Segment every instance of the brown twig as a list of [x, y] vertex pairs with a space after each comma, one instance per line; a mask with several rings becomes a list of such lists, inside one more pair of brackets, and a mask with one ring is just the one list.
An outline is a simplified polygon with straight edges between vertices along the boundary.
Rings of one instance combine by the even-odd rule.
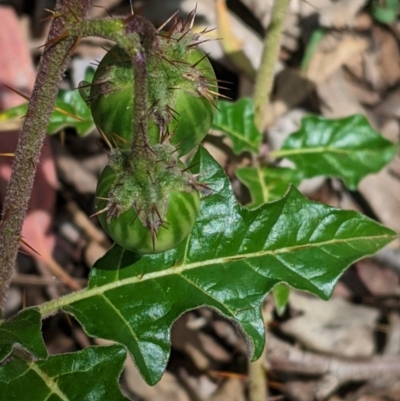
[[321, 377], [315, 392], [316, 397], [321, 400], [326, 398], [336, 389], [340, 386], [348, 382], [357, 381], [366, 381], [381, 376], [400, 377], [400, 356], [385, 355], [359, 359], [346, 359], [300, 350], [278, 339], [270, 334], [268, 338], [268, 362], [271, 369], [275, 371], [287, 372], [304, 375], [320, 376]]

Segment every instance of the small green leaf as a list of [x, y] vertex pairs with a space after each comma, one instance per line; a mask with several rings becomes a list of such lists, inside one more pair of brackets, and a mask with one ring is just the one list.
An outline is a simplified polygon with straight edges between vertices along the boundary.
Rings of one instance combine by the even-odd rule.
[[341, 177], [348, 187], [354, 190], [362, 178], [369, 174], [377, 172], [392, 160], [398, 150], [398, 145], [388, 141], [372, 128], [365, 117], [361, 115], [355, 115], [339, 119], [329, 119], [318, 116], [308, 116], [303, 118], [300, 130], [292, 134], [288, 137], [279, 151], [271, 152], [271, 156], [287, 158], [294, 162], [299, 170], [308, 178], [325, 175], [326, 176]]
[[61, 305], [65, 311], [74, 315], [89, 335], [104, 338], [123, 343], [132, 355], [142, 375], [148, 383], [153, 384], [159, 380], [166, 366], [170, 350], [170, 327], [183, 312], [202, 306], [209, 306], [239, 323], [248, 339], [254, 359], [259, 357], [264, 346], [264, 326], [261, 314], [261, 305], [267, 293], [279, 282], [284, 282], [293, 287], [313, 293], [325, 299], [329, 298], [338, 279], [348, 265], [361, 257], [374, 253], [397, 236], [394, 232], [355, 212], [341, 210], [307, 200], [293, 186], [286, 194], [284, 198], [252, 210], [240, 206], [233, 195], [229, 181], [221, 168], [203, 148], [194, 157], [192, 173], [198, 173], [212, 190], [211, 194], [202, 198], [199, 216], [189, 238], [174, 249], [160, 254], [140, 256], [115, 246], [92, 268], [88, 289], [74, 295], [74, 299]]
[[67, 127], [74, 127], [79, 136], [84, 136], [94, 129], [94, 124], [90, 110], [83, 99], [81, 97], [78, 90], [60, 90], [57, 97], [56, 103], [56, 107], [70, 114], [69, 116], [56, 110], [52, 113], [47, 130], [50, 135], [58, 132]]
[[303, 57], [301, 61], [301, 71], [306, 71], [313, 57], [317, 50], [320, 43], [325, 36], [326, 36], [327, 32], [325, 28], [315, 28], [310, 37], [303, 55]]
[[23, 104], [16, 106], [0, 112], [0, 122], [7, 122], [7, 121], [19, 119], [24, 117], [27, 111], [27, 103], [23, 103]]
[[129, 401], [121, 393], [118, 384], [118, 379], [123, 367], [126, 356], [126, 350], [118, 344], [106, 347], [89, 347], [79, 352], [49, 357], [46, 361], [28, 361], [16, 358], [0, 368], [0, 399], [6, 401], [103, 401], [107, 400], [118, 401]]
[[300, 171], [288, 168], [277, 168], [255, 167], [246, 167], [242, 168], [238, 168], [235, 172], [236, 175], [241, 182], [248, 187], [253, 201], [246, 207], [257, 207], [264, 203], [270, 202], [280, 198], [285, 194], [291, 184], [296, 186], [301, 183], [302, 175]]
[[238, 154], [246, 150], [258, 153], [262, 138], [261, 134], [256, 127], [254, 120], [254, 106], [252, 100], [248, 98], [243, 98], [236, 102], [219, 101], [217, 105], [218, 109], [213, 122], [212, 127], [225, 133], [232, 140], [234, 153]]
[[34, 356], [34, 357], [43, 359], [47, 357], [47, 351], [44, 344], [41, 333], [41, 316], [36, 308], [28, 308], [21, 311], [20, 313], [8, 320], [0, 322], [0, 361], [4, 360], [7, 356], [11, 354], [13, 348], [18, 345], [19, 346]]
[[274, 297], [276, 310], [278, 314], [278, 315], [282, 315], [285, 312], [286, 308], [289, 298], [290, 293], [290, 289], [287, 285], [283, 284], [277, 284], [273, 289], [273, 293]]
[[375, 19], [380, 22], [384, 24], [390, 24], [394, 22], [397, 18], [400, 8], [400, 0], [372, 0], [372, 14]]
[[[90, 109], [80, 95], [78, 90], [60, 90], [57, 96], [55, 108], [51, 115], [49, 124], [47, 128], [47, 133], [51, 135], [59, 132], [63, 129], [69, 127], [75, 128], [77, 135], [84, 136], [94, 129], [94, 124]], [[0, 122], [4, 122], [23, 118], [27, 112], [28, 103], [25, 103], [0, 113]], [[87, 68], [85, 74], [85, 78], [91, 82], [94, 73], [92, 68]], [[68, 114], [58, 111], [57, 108], [62, 110]]]
[[2, 131], [17, 131], [21, 129], [23, 124], [23, 119], [27, 112], [28, 103], [23, 103], [23, 104], [16, 106], [0, 112], [0, 135]]

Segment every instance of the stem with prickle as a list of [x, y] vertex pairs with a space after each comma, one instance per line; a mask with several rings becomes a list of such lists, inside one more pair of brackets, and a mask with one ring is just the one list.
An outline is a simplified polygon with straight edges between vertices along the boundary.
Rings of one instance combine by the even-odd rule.
[[131, 58], [133, 73], [133, 129], [135, 134], [131, 145], [132, 153], [140, 158], [143, 153], [147, 155], [150, 148], [147, 133], [148, 129], [147, 114], [147, 81], [146, 52], [158, 52], [160, 48], [157, 32], [153, 25], [144, 18], [138, 15], [134, 15], [126, 19], [91, 20], [83, 22], [79, 26], [75, 25], [69, 28], [76, 36], [99, 36], [116, 41], [120, 47], [124, 49]]
[[57, 94], [59, 85], [70, 58], [70, 53], [76, 44], [77, 36], [66, 35], [65, 28], [68, 23], [76, 23], [77, 19], [84, 19], [90, 6], [90, 0], [58, 0], [55, 9], [55, 17], [51, 26], [47, 43], [38, 70], [37, 77], [29, 105], [27, 114], [19, 140], [14, 159], [11, 178], [7, 189], [0, 227], [0, 303], [3, 304], [12, 274], [20, 240], [20, 235], [27, 209], [42, 145], [46, 134], [46, 130]]
[[134, 133], [132, 143], [131, 145], [132, 153], [137, 154], [141, 151], [148, 153], [149, 147], [147, 132], [148, 128], [147, 117], [147, 87], [146, 56], [144, 51], [139, 51], [131, 58], [134, 75], [134, 84], [133, 89], [134, 93], [133, 110], [133, 127]]

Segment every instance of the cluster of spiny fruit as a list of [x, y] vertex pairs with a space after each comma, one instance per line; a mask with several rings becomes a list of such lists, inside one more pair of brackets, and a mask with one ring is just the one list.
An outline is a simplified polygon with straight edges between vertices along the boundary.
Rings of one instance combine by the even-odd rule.
[[[131, 59], [125, 51], [117, 45], [110, 49], [99, 64], [92, 83], [81, 82], [80, 92], [90, 108], [96, 125], [111, 149], [109, 160], [99, 179], [96, 194], [97, 215], [103, 228], [114, 241], [125, 249], [141, 254], [162, 252], [175, 247], [187, 237], [192, 229], [199, 211], [200, 191], [204, 185], [200, 184], [180, 159], [194, 149], [204, 138], [211, 126], [216, 107], [217, 81], [211, 65], [203, 51], [197, 47], [201, 42], [200, 36], [206, 31], [196, 34], [191, 30], [196, 12], [192, 12], [185, 21], [174, 20], [171, 28], [165, 32], [164, 25], [157, 30], [157, 51], [146, 51], [147, 117], [144, 132], [138, 132], [133, 116], [134, 102], [134, 80]], [[142, 134], [144, 140], [135, 140]]]

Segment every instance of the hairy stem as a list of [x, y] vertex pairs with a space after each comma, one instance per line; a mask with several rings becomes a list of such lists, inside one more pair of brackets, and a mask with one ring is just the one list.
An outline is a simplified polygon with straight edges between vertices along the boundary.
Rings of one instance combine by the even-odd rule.
[[153, 25], [144, 18], [139, 15], [134, 15], [125, 19], [93, 20], [87, 21], [79, 26], [71, 27], [75, 34], [81, 36], [99, 36], [116, 41], [120, 47], [126, 51], [131, 59], [134, 85], [133, 90], [133, 127], [134, 133], [131, 147], [132, 151], [136, 156], [140, 156], [143, 152], [146, 153], [149, 149], [148, 139], [147, 114], [148, 110], [147, 99], [147, 79], [146, 56], [147, 52], [158, 52], [160, 48], [157, 32]]
[[91, 0], [58, 0], [54, 12], [54, 18], [42, 58], [39, 67], [37, 77], [26, 117], [15, 154], [12, 174], [8, 187], [0, 227], [0, 300], [4, 301], [11, 277], [21, 237], [20, 235], [28, 204], [42, 145], [46, 134], [46, 130], [57, 94], [62, 75], [67, 66], [76, 41], [81, 37], [95, 35], [114, 40], [131, 55], [135, 80], [135, 90], [142, 95], [134, 97], [134, 114], [135, 128], [145, 135], [135, 135], [141, 143], [135, 143], [143, 149], [147, 148], [147, 107], [147, 83], [145, 57], [145, 49], [153, 47], [157, 51], [157, 38], [155, 28], [141, 16], [134, 16], [127, 19], [93, 20], [85, 20]]
[[273, 83], [275, 65], [278, 57], [280, 47], [282, 30], [286, 14], [290, 1], [291, 0], [275, 0], [271, 21], [265, 36], [261, 64], [256, 77], [256, 81], [254, 97], [255, 113], [255, 121], [257, 126], [260, 131], [264, 130], [263, 118], [265, 115], [264, 111], [271, 94]]
[[133, 103], [133, 138], [131, 146], [133, 154], [139, 154], [143, 150], [146, 154], [149, 147], [148, 142], [147, 129], [148, 131], [147, 116], [147, 79], [146, 56], [144, 51], [138, 51], [131, 59], [134, 75], [134, 79], [133, 94], [134, 98]]
[[158, 51], [159, 43], [156, 30], [152, 24], [144, 18], [140, 16], [133, 16], [127, 28], [127, 32], [136, 32], [139, 36], [143, 45], [135, 54], [131, 54], [131, 59], [134, 76], [133, 97], [133, 139], [131, 147], [133, 153], [139, 155], [143, 152], [148, 153], [149, 147], [147, 131], [148, 131], [147, 114], [148, 110], [147, 99], [147, 79], [146, 52], [153, 51]]
[[28, 110], [15, 154], [10, 182], [8, 184], [2, 215], [2, 221], [0, 227], [0, 301], [3, 305], [12, 274], [20, 240], [20, 235], [25, 217], [43, 142], [46, 134], [46, 130], [57, 94], [59, 85], [70, 58], [70, 52], [74, 46], [76, 37], [65, 35], [65, 27], [68, 21], [74, 21], [85, 18], [91, 0], [58, 0], [55, 9], [55, 17], [52, 24], [42, 58], [39, 65], [37, 77], [29, 105]]

